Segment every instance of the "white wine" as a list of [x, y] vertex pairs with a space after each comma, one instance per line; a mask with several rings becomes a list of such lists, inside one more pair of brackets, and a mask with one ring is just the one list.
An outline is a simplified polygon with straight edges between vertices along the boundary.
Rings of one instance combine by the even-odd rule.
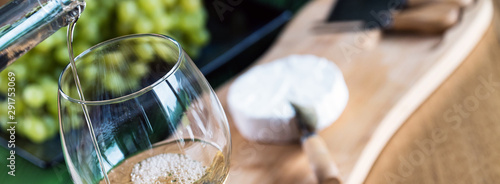
[[[224, 182], [227, 175], [228, 165], [221, 151], [212, 144], [199, 140], [178, 140], [157, 145], [153, 149], [144, 151], [125, 160], [120, 164], [111, 170], [108, 174], [109, 183], [132, 184], [215, 184], [219, 184]], [[99, 183], [104, 184], [106, 180], [103, 180]]]
[[[80, 100], [85, 101], [84, 93], [83, 92], [77, 71], [74, 54], [73, 51], [73, 44], [74, 30], [80, 14], [78, 14], [78, 16], [74, 18], [68, 26], [67, 31], [67, 44], [70, 63], [74, 79]], [[86, 104], [81, 104], [81, 105], [85, 119], [86, 122], [90, 133], [92, 143], [97, 154], [98, 161], [102, 172], [105, 173], [104, 167], [104, 163], [101, 155], [102, 155], [100, 150], [98, 144], [90, 118], [89, 114], [88, 113], [88, 109]], [[107, 184], [111, 183], [108, 180], [106, 175], [104, 175], [105, 179], [107, 182]]]
[[[103, 156], [96, 137], [96, 133], [100, 134], [99, 130], [95, 133], [86, 103], [80, 103], [94, 149], [101, 173], [98, 175], [98, 170], [93, 170], [90, 172], [95, 173], [96, 178], [103, 178], [97, 183], [104, 184], [221, 184], [225, 182], [229, 169], [228, 158], [224, 157], [224, 152], [214, 144], [196, 139], [182, 139], [166, 142], [162, 142], [153, 144], [151, 149], [145, 150], [134, 155], [125, 155], [128, 157], [108, 172], [103, 161]], [[85, 97], [79, 80], [73, 53], [73, 32], [77, 19], [75, 19], [68, 28], [68, 34], [67, 41], [71, 68], [73, 72], [76, 87], [80, 100], [85, 101]], [[182, 102], [168, 81], [166, 81], [179, 102]]]

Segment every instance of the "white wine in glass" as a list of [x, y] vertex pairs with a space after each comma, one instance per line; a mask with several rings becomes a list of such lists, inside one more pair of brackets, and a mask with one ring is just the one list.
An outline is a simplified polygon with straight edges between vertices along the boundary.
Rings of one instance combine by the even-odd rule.
[[228, 173], [231, 145], [230, 133], [225, 114], [213, 90], [200, 72], [176, 41], [166, 36], [153, 34], [141, 34], [116, 38], [99, 44], [85, 51], [75, 58], [77, 71], [84, 99], [79, 97], [72, 71], [69, 64], [59, 77], [59, 113], [60, 129], [65, 159], [74, 183], [194, 183], [215, 184], [224, 183]]

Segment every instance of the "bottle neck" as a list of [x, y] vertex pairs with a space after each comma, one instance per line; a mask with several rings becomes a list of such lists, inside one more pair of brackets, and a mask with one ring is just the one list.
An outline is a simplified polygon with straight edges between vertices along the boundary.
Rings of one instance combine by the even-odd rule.
[[19, 57], [62, 27], [66, 26], [76, 17], [80, 15], [85, 6], [85, 2], [82, 0], [12, 0], [9, 4], [5, 5], [0, 8], [0, 71], [13, 62]]

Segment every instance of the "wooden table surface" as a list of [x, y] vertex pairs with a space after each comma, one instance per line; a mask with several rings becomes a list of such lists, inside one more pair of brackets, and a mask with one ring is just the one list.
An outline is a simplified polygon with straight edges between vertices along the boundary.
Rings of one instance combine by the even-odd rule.
[[500, 8], [500, 1], [495, 0], [495, 14], [493, 24], [476, 48], [463, 63], [450, 77], [405, 123], [386, 146], [371, 171], [365, 183], [423, 183], [427, 184], [442, 183], [451, 183], [455, 184], [468, 183], [497, 183], [500, 179], [500, 46], [500, 20], [499, 16]]
[[[498, 16], [500, 2], [495, 2], [495, 15], [494, 22], [480, 42], [459, 68], [420, 106], [388, 143], [373, 167], [365, 183], [491, 183], [495, 183], [495, 177], [500, 178], [500, 153], [500, 144], [496, 144], [500, 138], [500, 105], [500, 39], [500, 25]], [[233, 133], [233, 142], [239, 143], [233, 145], [238, 163], [233, 163], [228, 183], [254, 183], [258, 181], [265, 183], [274, 183], [279, 182], [269, 178], [281, 178], [279, 181], [285, 183], [314, 183], [313, 174], [307, 169], [307, 160], [298, 145], [275, 146], [243, 141], [241, 135]], [[227, 86], [218, 90], [218, 95], [225, 97], [227, 90]], [[332, 138], [332, 135], [320, 134], [325, 138]], [[344, 154], [342, 159], [351, 162]], [[233, 125], [231, 132], [237, 132]], [[284, 155], [276, 157], [277, 152]], [[226, 108], [225, 100], [221, 100]], [[344, 162], [339, 165], [349, 165]], [[367, 135], [364, 139], [371, 138]]]

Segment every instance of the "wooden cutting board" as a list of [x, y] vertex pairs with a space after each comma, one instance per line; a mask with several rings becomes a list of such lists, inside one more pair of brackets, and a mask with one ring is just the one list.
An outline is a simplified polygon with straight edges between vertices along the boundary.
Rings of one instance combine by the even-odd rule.
[[[293, 54], [312, 54], [327, 58], [339, 66], [343, 73], [350, 92], [350, 99], [344, 112], [334, 124], [320, 133], [325, 140], [333, 158], [337, 162], [343, 178], [349, 183], [362, 183], [385, 145], [404, 122], [426, 99], [461, 63], [482, 37], [486, 30], [490, 26], [493, 12], [491, 0], [477, 0], [474, 5], [464, 9], [460, 23], [440, 36], [426, 36], [407, 34], [384, 34], [380, 37], [380, 32], [323, 33], [319, 34], [312, 29], [325, 19], [330, 10], [333, 0], [316, 0], [310, 2], [291, 22], [270, 50], [257, 61], [257, 65], [269, 62]], [[232, 80], [216, 91], [226, 111], [231, 128], [233, 145], [230, 172], [227, 184], [263, 183], [316, 183], [315, 179], [299, 144], [279, 145], [262, 144], [245, 140], [234, 126], [232, 117], [227, 109], [226, 96]]]

